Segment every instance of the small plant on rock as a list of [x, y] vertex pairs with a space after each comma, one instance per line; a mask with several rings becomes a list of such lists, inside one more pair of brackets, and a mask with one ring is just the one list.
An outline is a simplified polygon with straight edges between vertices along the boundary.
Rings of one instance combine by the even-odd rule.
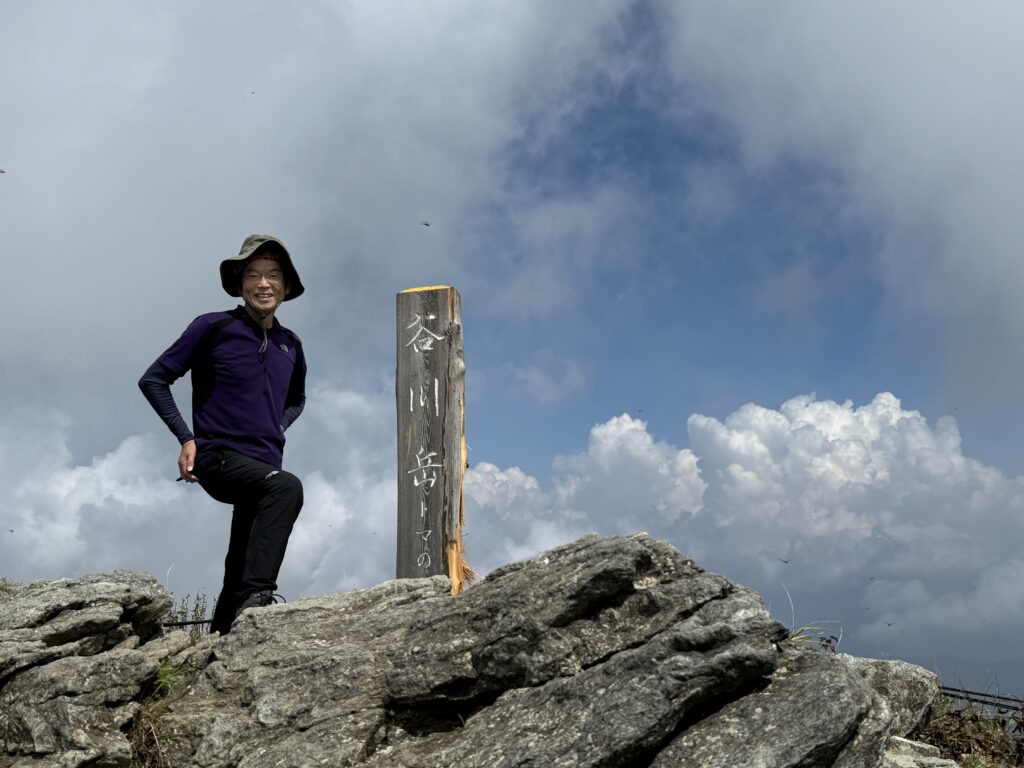
[[[842, 638], [842, 626], [838, 627], [838, 635], [830, 633], [827, 628], [819, 625], [839, 624], [839, 621], [822, 621], [796, 627], [795, 614], [795, 606], [787, 587], [783, 584], [791, 610], [791, 621], [789, 629], [789, 641], [795, 645], [828, 652], [836, 653]], [[765, 607], [770, 611], [770, 604]], [[764, 601], [762, 596], [762, 605]]]
[[[842, 628], [839, 626], [838, 635], [829, 633], [825, 628], [812, 623], [796, 628], [791, 628], [789, 640], [793, 644], [827, 652], [836, 653], [842, 638]], [[819, 622], [823, 624], [831, 624], [839, 622]]]
[[149, 692], [142, 701], [129, 735], [133, 753], [131, 768], [173, 768], [165, 755], [163, 747], [164, 737], [161, 721], [161, 716], [166, 710], [180, 676], [179, 670], [164, 659]]
[[0, 577], [0, 602], [13, 597], [19, 584], [4, 577]]
[[208, 603], [207, 596], [203, 593], [199, 593], [193, 598], [191, 594], [187, 594], [179, 600], [177, 604], [165, 615], [164, 620], [165, 625], [174, 622], [187, 622], [185, 628], [189, 633], [192, 644], [195, 645], [203, 635], [209, 634], [209, 623], [207, 619]]

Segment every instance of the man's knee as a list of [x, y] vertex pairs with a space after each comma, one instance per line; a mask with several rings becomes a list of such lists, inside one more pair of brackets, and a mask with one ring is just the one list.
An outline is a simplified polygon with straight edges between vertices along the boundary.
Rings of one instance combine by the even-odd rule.
[[267, 476], [267, 481], [270, 487], [274, 492], [279, 493], [289, 498], [289, 500], [301, 507], [303, 500], [303, 488], [301, 480], [295, 475], [289, 472], [282, 470], [278, 470]]

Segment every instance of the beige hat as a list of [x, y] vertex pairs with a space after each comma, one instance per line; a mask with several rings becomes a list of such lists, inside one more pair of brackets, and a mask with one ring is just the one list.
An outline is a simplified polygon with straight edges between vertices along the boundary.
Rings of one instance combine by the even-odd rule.
[[223, 289], [231, 296], [240, 298], [240, 270], [243, 264], [266, 246], [271, 252], [266, 256], [275, 258], [282, 265], [289, 291], [283, 300], [287, 301], [296, 298], [304, 292], [304, 288], [287, 250], [281, 241], [270, 235], [253, 234], [246, 237], [237, 256], [223, 260], [219, 266]]

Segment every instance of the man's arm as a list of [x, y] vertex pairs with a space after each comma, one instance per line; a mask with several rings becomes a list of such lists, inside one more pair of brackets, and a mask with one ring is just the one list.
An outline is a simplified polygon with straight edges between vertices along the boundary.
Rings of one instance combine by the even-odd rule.
[[179, 376], [157, 360], [143, 375], [138, 383], [140, 389], [154, 410], [178, 440], [182, 447], [179, 455], [178, 464], [180, 477], [188, 482], [198, 481], [193, 473], [196, 450], [195, 438], [180, 413], [169, 387]]
[[181, 444], [194, 440], [194, 436], [181, 415], [172, 395], [170, 385], [180, 377], [157, 360], [147, 370], [140, 379], [138, 383], [140, 389], [156, 413], [161, 418]]
[[195, 437], [182, 417], [171, 394], [170, 385], [191, 368], [196, 357], [208, 353], [210, 333], [210, 314], [196, 318], [175, 342], [150, 367], [139, 381], [139, 386], [147, 400], [182, 445], [177, 464], [180, 478], [190, 482], [198, 481], [193, 472], [196, 450]]
[[303, 394], [302, 401], [297, 404], [285, 409], [282, 420], [282, 431], [285, 431], [297, 419], [304, 409], [305, 397]]
[[303, 411], [306, 398], [305, 393], [306, 364], [301, 344], [296, 337], [296, 360], [293, 370], [288, 392], [285, 401], [285, 407], [281, 427], [283, 432], [296, 420]]

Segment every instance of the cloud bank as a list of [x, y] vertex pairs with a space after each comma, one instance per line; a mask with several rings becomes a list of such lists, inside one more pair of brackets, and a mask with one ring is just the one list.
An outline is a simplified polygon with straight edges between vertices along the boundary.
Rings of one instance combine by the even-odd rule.
[[[479, 461], [466, 475], [466, 546], [470, 561], [483, 572], [592, 532], [609, 535], [648, 530], [708, 567], [759, 590], [783, 621], [841, 621], [849, 644], [880, 654], [909, 655], [920, 652], [1005, 655], [1006, 647], [996, 638], [1024, 631], [1024, 568], [1017, 545], [1024, 535], [1024, 483], [963, 454], [955, 421], [947, 416], [933, 426], [890, 393], [879, 393], [870, 403], [819, 401], [812, 395], [794, 397], [775, 409], [748, 403], [722, 419], [694, 413], [687, 421], [689, 448], [654, 439], [643, 421], [625, 414], [593, 426], [584, 449], [555, 458], [550, 485], [518, 469]], [[172, 482], [174, 456], [167, 443], [147, 434], [127, 438], [114, 450], [80, 466], [67, 451], [68, 419], [50, 411], [29, 421], [8, 421], [0, 434], [4, 453], [0, 478], [11, 506], [0, 547], [6, 577], [18, 579], [58, 576], [117, 567], [157, 570], [177, 592], [217, 592], [229, 511], [197, 490]], [[389, 427], [392, 404], [390, 392], [360, 393], [319, 386], [310, 392], [321, 418], [293, 431], [289, 455], [305, 469], [306, 505], [295, 530], [281, 578], [282, 589], [294, 597], [366, 586], [394, 575], [395, 446]]]
[[[1000, 652], [989, 631], [1019, 622], [1024, 586], [1010, 578], [1021, 566], [1016, 544], [1024, 532], [1024, 479], [1009, 477], [963, 454], [955, 421], [947, 416], [931, 428], [919, 412], [905, 409], [894, 395], [882, 392], [865, 405], [819, 401], [812, 396], [795, 396], [776, 410], [748, 403], [722, 420], [696, 413], [688, 418], [689, 449], [653, 441], [643, 422], [624, 414], [594, 428], [586, 451], [556, 459], [551, 489], [513, 467], [505, 470], [488, 464], [475, 465], [466, 482], [471, 521], [483, 521], [501, 535], [492, 537], [485, 557], [490, 566], [589, 531], [610, 534], [631, 532], [639, 526], [670, 541], [703, 564], [760, 590], [783, 620], [842, 621], [849, 641], [879, 652], [908, 655], [930, 648], [945, 653]], [[790, 610], [786, 589], [796, 604]]]

